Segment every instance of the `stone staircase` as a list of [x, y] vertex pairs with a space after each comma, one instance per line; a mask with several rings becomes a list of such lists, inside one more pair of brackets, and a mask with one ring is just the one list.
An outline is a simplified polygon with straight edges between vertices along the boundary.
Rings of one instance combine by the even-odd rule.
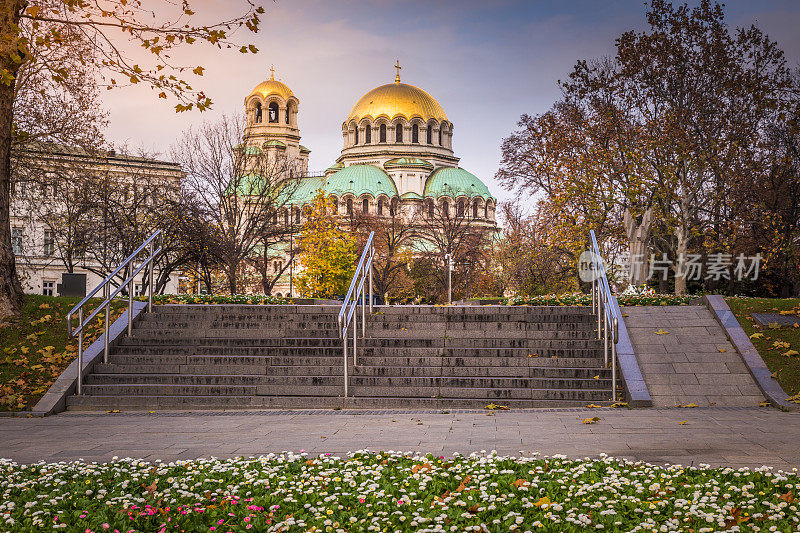
[[603, 367], [602, 342], [597, 340], [589, 308], [576, 307], [449, 307], [413, 306], [376, 308], [376, 313], [367, 317], [367, 339], [358, 338], [358, 364], [354, 366], [350, 349], [350, 398], [343, 398], [343, 368], [342, 343], [337, 330], [337, 306], [161, 305], [137, 321], [132, 337], [125, 337], [113, 348], [108, 364], [97, 363], [84, 382], [84, 395], [68, 397], [67, 404], [69, 410], [312, 408], [480, 408], [492, 403], [515, 407], [559, 407], [609, 403], [611, 392], [611, 370]]

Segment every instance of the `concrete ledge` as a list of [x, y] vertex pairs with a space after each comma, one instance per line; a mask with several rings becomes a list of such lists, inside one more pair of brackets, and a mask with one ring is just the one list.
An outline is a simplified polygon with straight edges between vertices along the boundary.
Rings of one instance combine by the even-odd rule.
[[618, 326], [617, 358], [623, 379], [625, 394], [630, 407], [652, 407], [653, 403], [634, 352], [633, 346], [619, 305], [616, 296], [612, 296], [615, 310], [620, 319]]
[[784, 392], [778, 382], [771, 377], [771, 373], [749, 338], [730, 309], [724, 298], [718, 295], [709, 295], [701, 297], [701, 303], [709, 308], [715, 318], [725, 330], [727, 336], [736, 348], [760, 390], [774, 406], [790, 410], [800, 410], [800, 406], [786, 401], [788, 394]]
[[[62, 373], [30, 412], [25, 412], [24, 415], [41, 416], [46, 416], [66, 410], [66, 398], [74, 393], [77, 383], [78, 362], [76, 358]], [[83, 376], [89, 374], [96, 363], [102, 360], [102, 355], [104, 348], [104, 334], [97, 339], [83, 352]], [[125, 333], [127, 329], [128, 312], [127, 310], [109, 326], [109, 345], [113, 347]], [[147, 303], [133, 301], [133, 317], [134, 323], [147, 306]]]

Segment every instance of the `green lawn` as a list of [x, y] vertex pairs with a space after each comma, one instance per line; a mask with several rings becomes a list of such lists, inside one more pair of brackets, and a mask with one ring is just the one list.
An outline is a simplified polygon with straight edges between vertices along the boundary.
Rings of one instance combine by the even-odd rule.
[[784, 391], [791, 395], [796, 395], [800, 393], [800, 354], [795, 352], [800, 352], [800, 328], [786, 327], [762, 327], [751, 317], [751, 313], [756, 312], [772, 313], [791, 312], [795, 315], [800, 316], [800, 299], [738, 298], [726, 298], [728, 304], [746, 333], [750, 336], [751, 340], [768, 367], [773, 373], [773, 377], [777, 379]]
[[[0, 323], [0, 411], [16, 411], [31, 409], [62, 372], [77, 357], [77, 342], [68, 338], [66, 330], [66, 314], [81, 299], [74, 297], [56, 297], [26, 294], [23, 312], [16, 318]], [[87, 347], [103, 332], [103, 321], [97, 319], [90, 325], [83, 346]], [[112, 319], [118, 317], [125, 308], [125, 302], [120, 301], [113, 304]], [[93, 309], [100, 301], [92, 300], [86, 310]]]

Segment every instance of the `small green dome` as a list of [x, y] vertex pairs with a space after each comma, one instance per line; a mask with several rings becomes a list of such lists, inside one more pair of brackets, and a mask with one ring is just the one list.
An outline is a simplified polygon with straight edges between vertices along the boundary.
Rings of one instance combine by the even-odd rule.
[[478, 178], [466, 170], [456, 167], [442, 167], [433, 172], [427, 180], [424, 192], [424, 196], [438, 198], [444, 196], [448, 196], [454, 198], [461, 196], [466, 196], [470, 198], [479, 197], [486, 199], [493, 198], [486, 185]]
[[325, 182], [324, 190], [327, 194], [340, 196], [349, 193], [357, 197], [363, 194], [371, 194], [374, 198], [383, 193], [391, 197], [398, 194], [394, 183], [390, 176], [381, 169], [372, 165], [351, 165], [329, 176]]
[[309, 153], [312, 151], [306, 147], [302, 145], [299, 145], [299, 149], [301, 153]]
[[262, 145], [265, 147], [270, 147], [274, 146], [279, 148], [284, 149], [286, 148], [286, 144], [281, 141], [277, 140], [271, 140], [266, 142]]
[[244, 154], [249, 155], [260, 155], [264, 152], [257, 146], [253, 145], [248, 145], [240, 144], [235, 147], [235, 150], [241, 150]]
[[384, 163], [383, 167], [387, 169], [400, 168], [418, 168], [426, 170], [433, 170], [434, 166], [429, 161], [414, 157], [403, 157], [392, 159]]

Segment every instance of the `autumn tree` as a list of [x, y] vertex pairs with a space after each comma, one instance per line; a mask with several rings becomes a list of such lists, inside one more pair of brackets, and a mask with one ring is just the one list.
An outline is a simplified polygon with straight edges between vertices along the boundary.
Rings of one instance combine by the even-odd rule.
[[[154, 88], [159, 97], [177, 99], [176, 110], [207, 109], [212, 103], [202, 91], [195, 88], [182, 76], [184, 71], [201, 77], [204, 69], [200, 64], [187, 67], [175, 63], [171, 55], [176, 49], [197, 43], [205, 43], [220, 48], [234, 48], [245, 53], [258, 51], [252, 46], [235, 45], [231, 36], [237, 29], [258, 32], [263, 8], [248, 2], [243, 13], [215, 23], [205, 24], [196, 22], [200, 17], [193, 11], [191, 1], [146, 4], [140, 0], [110, 0], [101, 4], [63, 0], [8, 0], [0, 4], [0, 317], [19, 312], [22, 302], [22, 293], [11, 247], [10, 210], [11, 156], [14, 127], [15, 100], [18, 94], [17, 85], [27, 62], [47, 56], [49, 52], [68, 47], [73, 41], [80, 40], [88, 47], [87, 52], [76, 57], [78, 63], [108, 87], [142, 83]], [[56, 86], [64, 86], [70, 72], [63, 67], [56, 65], [43, 71]]]
[[331, 207], [321, 190], [311, 207], [307, 210], [305, 223], [299, 237], [299, 244], [302, 251], [299, 256], [302, 271], [297, 280], [298, 291], [305, 297], [318, 298], [332, 298], [336, 296], [344, 296], [354, 275], [356, 258], [356, 243], [353, 235], [339, 228], [338, 215], [332, 212], [335, 208]]
[[244, 117], [223, 115], [218, 121], [204, 123], [198, 128], [190, 128], [176, 144], [172, 151], [172, 159], [180, 164], [186, 175], [182, 186], [186, 193], [192, 195], [201, 206], [205, 216], [218, 233], [217, 261], [225, 273], [231, 294], [238, 294], [243, 288], [240, 278], [246, 265], [266, 248], [288, 239], [292, 228], [288, 221], [292, 194], [300, 183], [288, 178], [297, 172], [296, 164], [283, 154], [269, 153], [247, 143]]

